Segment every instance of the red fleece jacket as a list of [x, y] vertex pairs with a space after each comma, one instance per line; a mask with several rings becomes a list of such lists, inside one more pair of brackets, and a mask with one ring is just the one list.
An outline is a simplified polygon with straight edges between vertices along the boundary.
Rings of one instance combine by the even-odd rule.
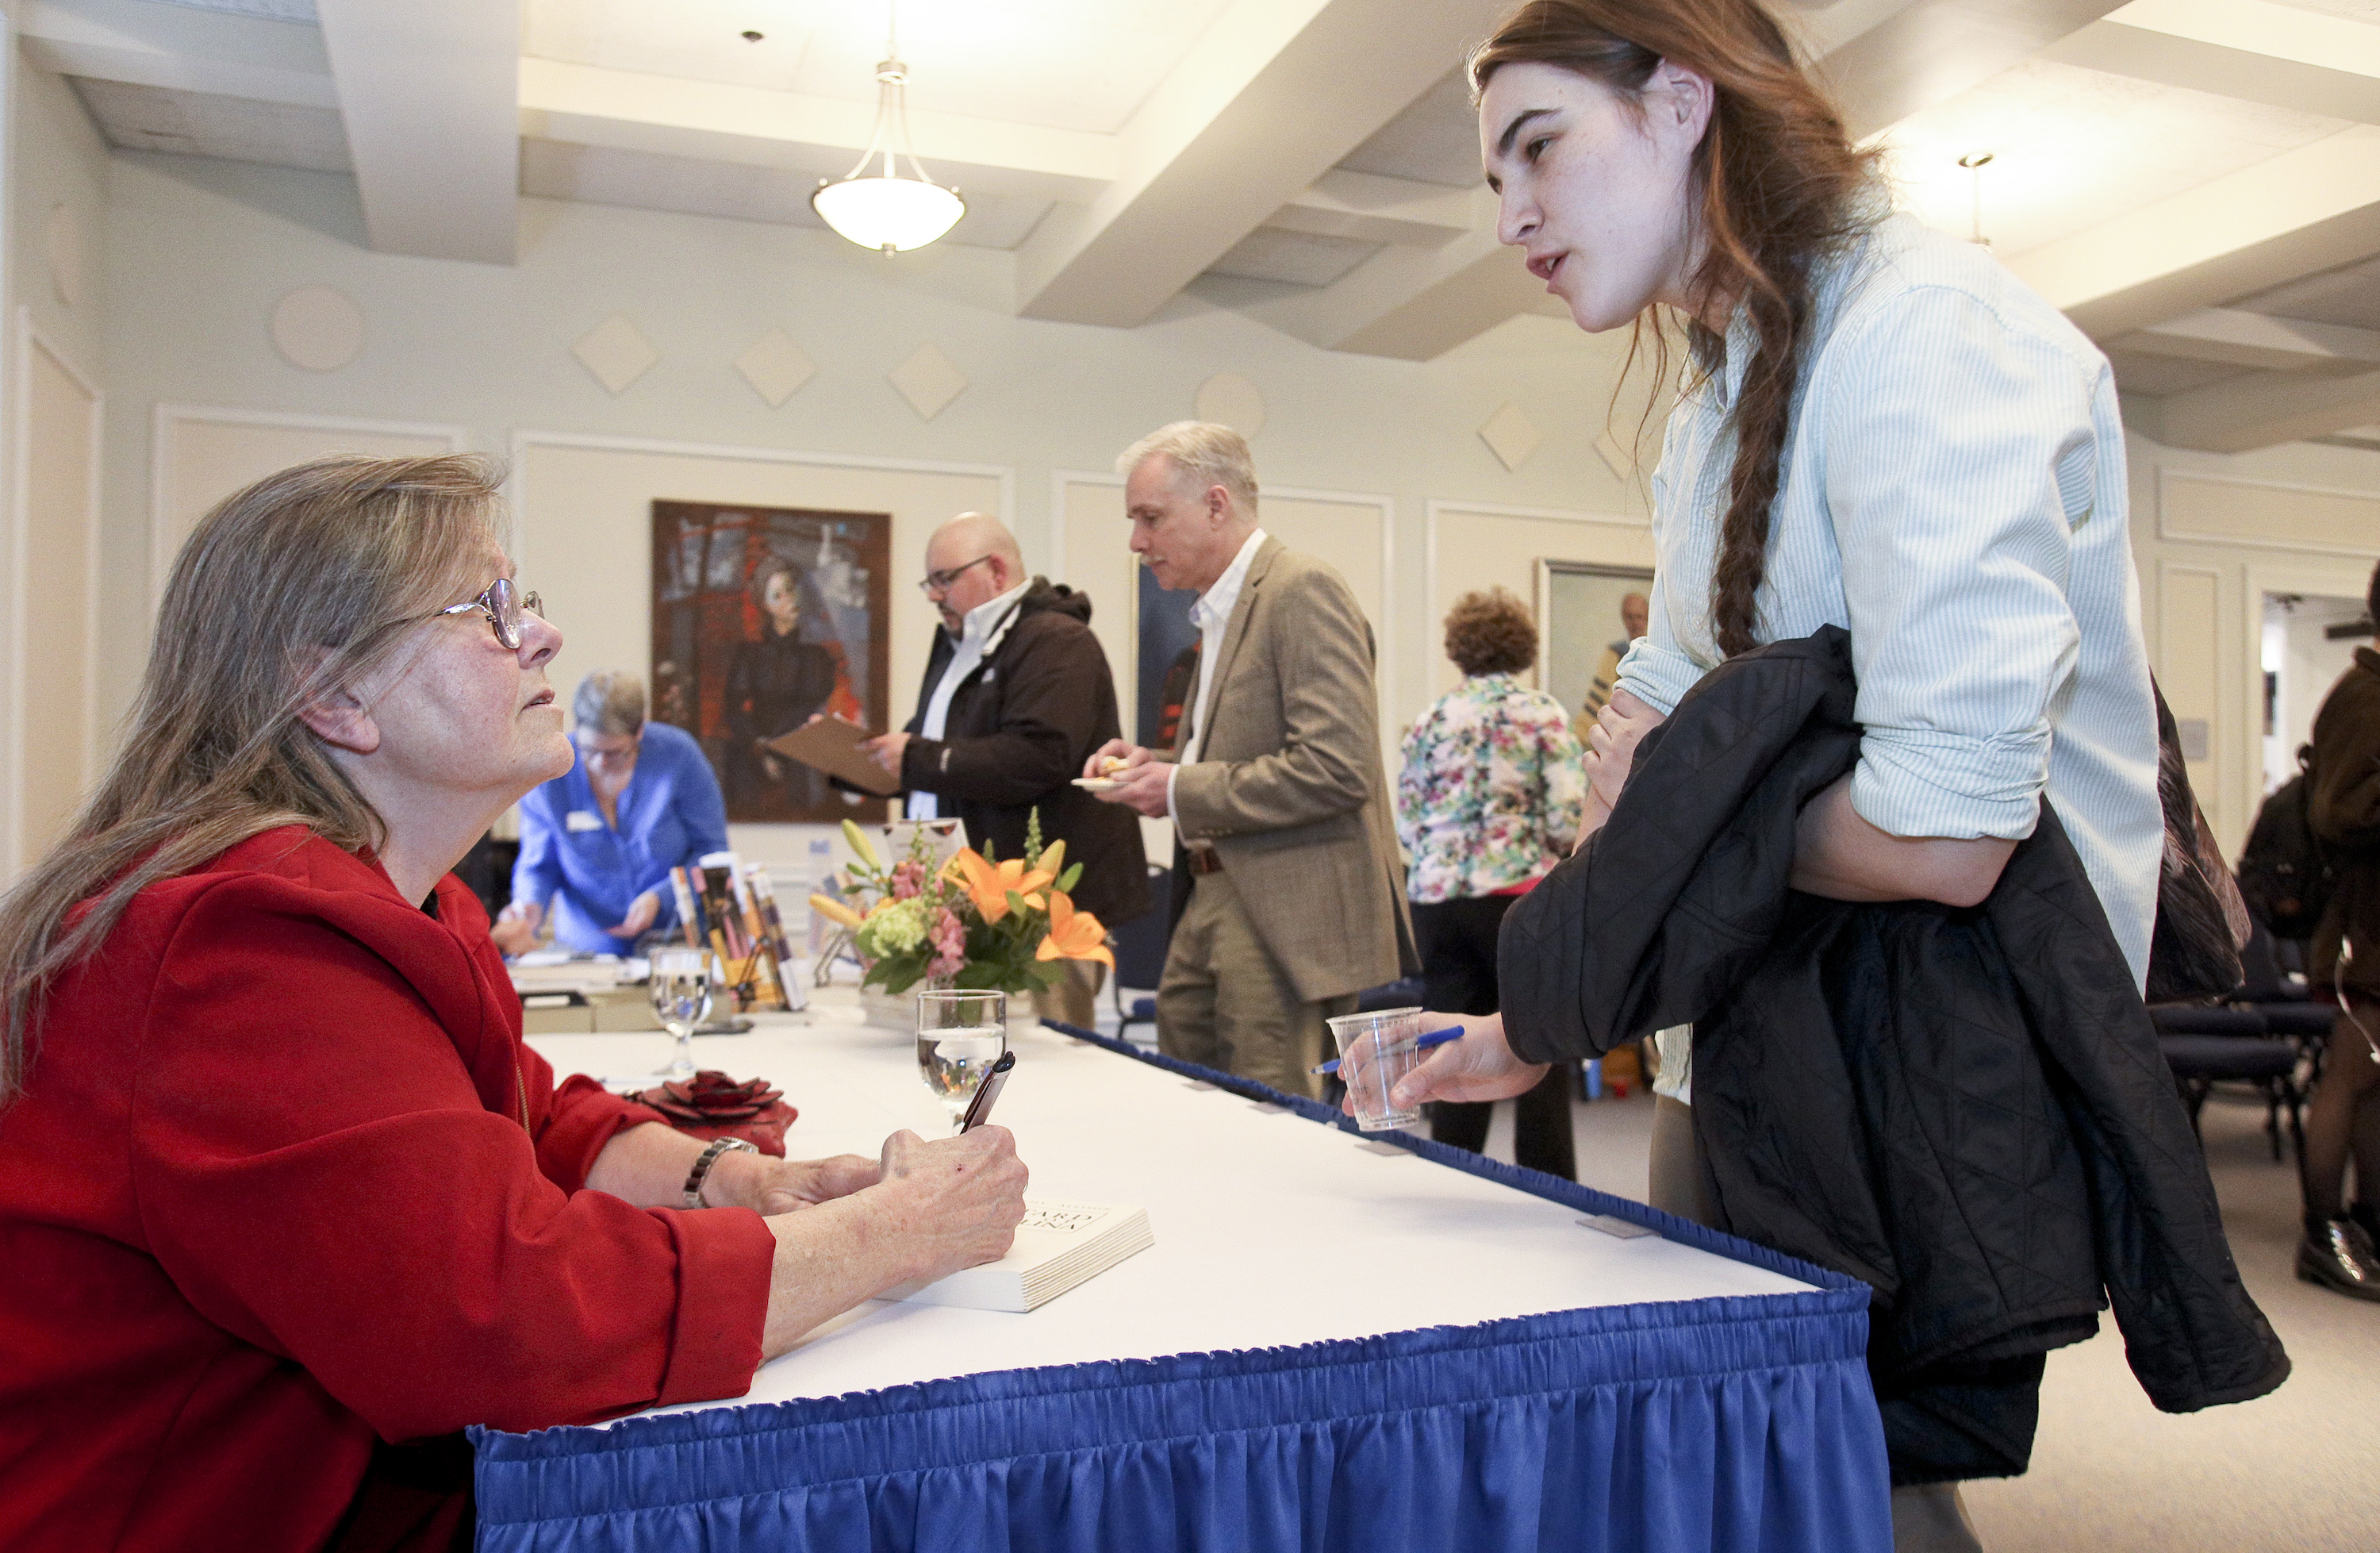
[[143, 890], [97, 955], [61, 981], [40, 1017], [27, 1093], [0, 1114], [0, 1548], [308, 1549], [321, 1547], [357, 1492], [377, 1437], [396, 1442], [484, 1424], [517, 1430], [599, 1419], [649, 1404], [742, 1395], [758, 1363], [774, 1238], [748, 1210], [642, 1210], [584, 1186], [587, 1170], [613, 1132], [654, 1116], [575, 1077], [556, 1091], [549, 1066], [521, 1043], [518, 1005], [475, 898], [450, 875], [438, 886], [435, 916], [403, 899], [381, 868], [294, 826], [255, 837], [204, 868]]

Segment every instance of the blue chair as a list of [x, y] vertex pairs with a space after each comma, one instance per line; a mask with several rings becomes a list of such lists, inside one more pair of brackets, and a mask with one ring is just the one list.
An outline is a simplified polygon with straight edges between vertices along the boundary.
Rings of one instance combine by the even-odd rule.
[[1135, 918], [1111, 927], [1112, 950], [1115, 960], [1112, 991], [1120, 1037], [1133, 1023], [1155, 1023], [1156, 1004], [1154, 996], [1135, 997], [1128, 1008], [1124, 999], [1124, 988], [1153, 989], [1158, 986], [1170, 947], [1172, 922], [1167, 904], [1171, 895], [1171, 871], [1160, 864], [1148, 864], [1150, 909]]
[[2304, 1094], [2297, 1076], [2301, 1055], [2296, 1042], [2271, 1033], [2262, 1014], [2251, 1006], [2152, 1005], [2149, 1009], [2160, 1046], [2196, 1132], [2204, 1103], [2216, 1082], [2243, 1082], [2254, 1086], [2266, 1101], [2266, 1131], [2275, 1161], [2281, 1159], [2279, 1115], [2286, 1107], [2291, 1138], [2302, 1156], [2303, 1144], [2301, 1114]]

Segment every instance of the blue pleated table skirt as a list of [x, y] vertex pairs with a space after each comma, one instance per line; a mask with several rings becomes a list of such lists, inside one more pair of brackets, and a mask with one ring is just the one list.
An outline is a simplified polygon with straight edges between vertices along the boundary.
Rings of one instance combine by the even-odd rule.
[[[828, 1553], [965, 1549], [1140, 1553], [1436, 1553], [1449, 1549], [1888, 1553], [1886, 1452], [1864, 1361], [1869, 1294], [1863, 1285], [1603, 1193], [1400, 1134], [1395, 1140], [1427, 1157], [1813, 1284], [1798, 1292], [1608, 1306], [1290, 1347], [1002, 1371], [841, 1396], [631, 1419], [607, 1428], [475, 1433], [480, 1547], [486, 1550], [796, 1549]], [[1233, 1089], [1248, 1084], [1101, 1040], [1121, 1051]], [[1318, 1106], [1265, 1095], [1329, 1125], [1339, 1119]]]

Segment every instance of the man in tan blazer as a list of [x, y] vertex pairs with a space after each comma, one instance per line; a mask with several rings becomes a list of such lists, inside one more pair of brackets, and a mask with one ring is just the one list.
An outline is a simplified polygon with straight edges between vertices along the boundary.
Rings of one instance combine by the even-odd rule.
[[1291, 551], [1257, 527], [1256, 480], [1245, 441], [1227, 426], [1179, 422], [1139, 441], [1122, 457], [1133, 548], [1164, 588], [1199, 592], [1200, 660], [1176, 749], [1155, 752], [1116, 740], [1091, 757], [1086, 776], [1113, 775], [1119, 786], [1101, 796], [1176, 825], [1178, 864], [1193, 886], [1174, 935], [1157, 1000], [1160, 1046], [1167, 1054], [1313, 1096], [1321, 1092], [1308, 1070], [1325, 1057], [1328, 1016], [1353, 1011], [1360, 990], [1418, 971], [1378, 732], [1374, 638], [1346, 582], [1325, 562]]

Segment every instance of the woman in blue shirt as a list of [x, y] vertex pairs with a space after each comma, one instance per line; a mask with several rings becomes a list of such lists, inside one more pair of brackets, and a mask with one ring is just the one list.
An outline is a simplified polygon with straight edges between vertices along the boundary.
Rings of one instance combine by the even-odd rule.
[[581, 680], [573, 700], [577, 760], [570, 771], [538, 787], [520, 801], [522, 848], [513, 876], [513, 897], [492, 930], [497, 944], [510, 955], [530, 948], [550, 909], [555, 947], [580, 952], [625, 954], [645, 932], [677, 922], [668, 871], [728, 847], [722, 791], [702, 750], [691, 736], [673, 725], [647, 722], [643, 680], [625, 671], [597, 670]]

